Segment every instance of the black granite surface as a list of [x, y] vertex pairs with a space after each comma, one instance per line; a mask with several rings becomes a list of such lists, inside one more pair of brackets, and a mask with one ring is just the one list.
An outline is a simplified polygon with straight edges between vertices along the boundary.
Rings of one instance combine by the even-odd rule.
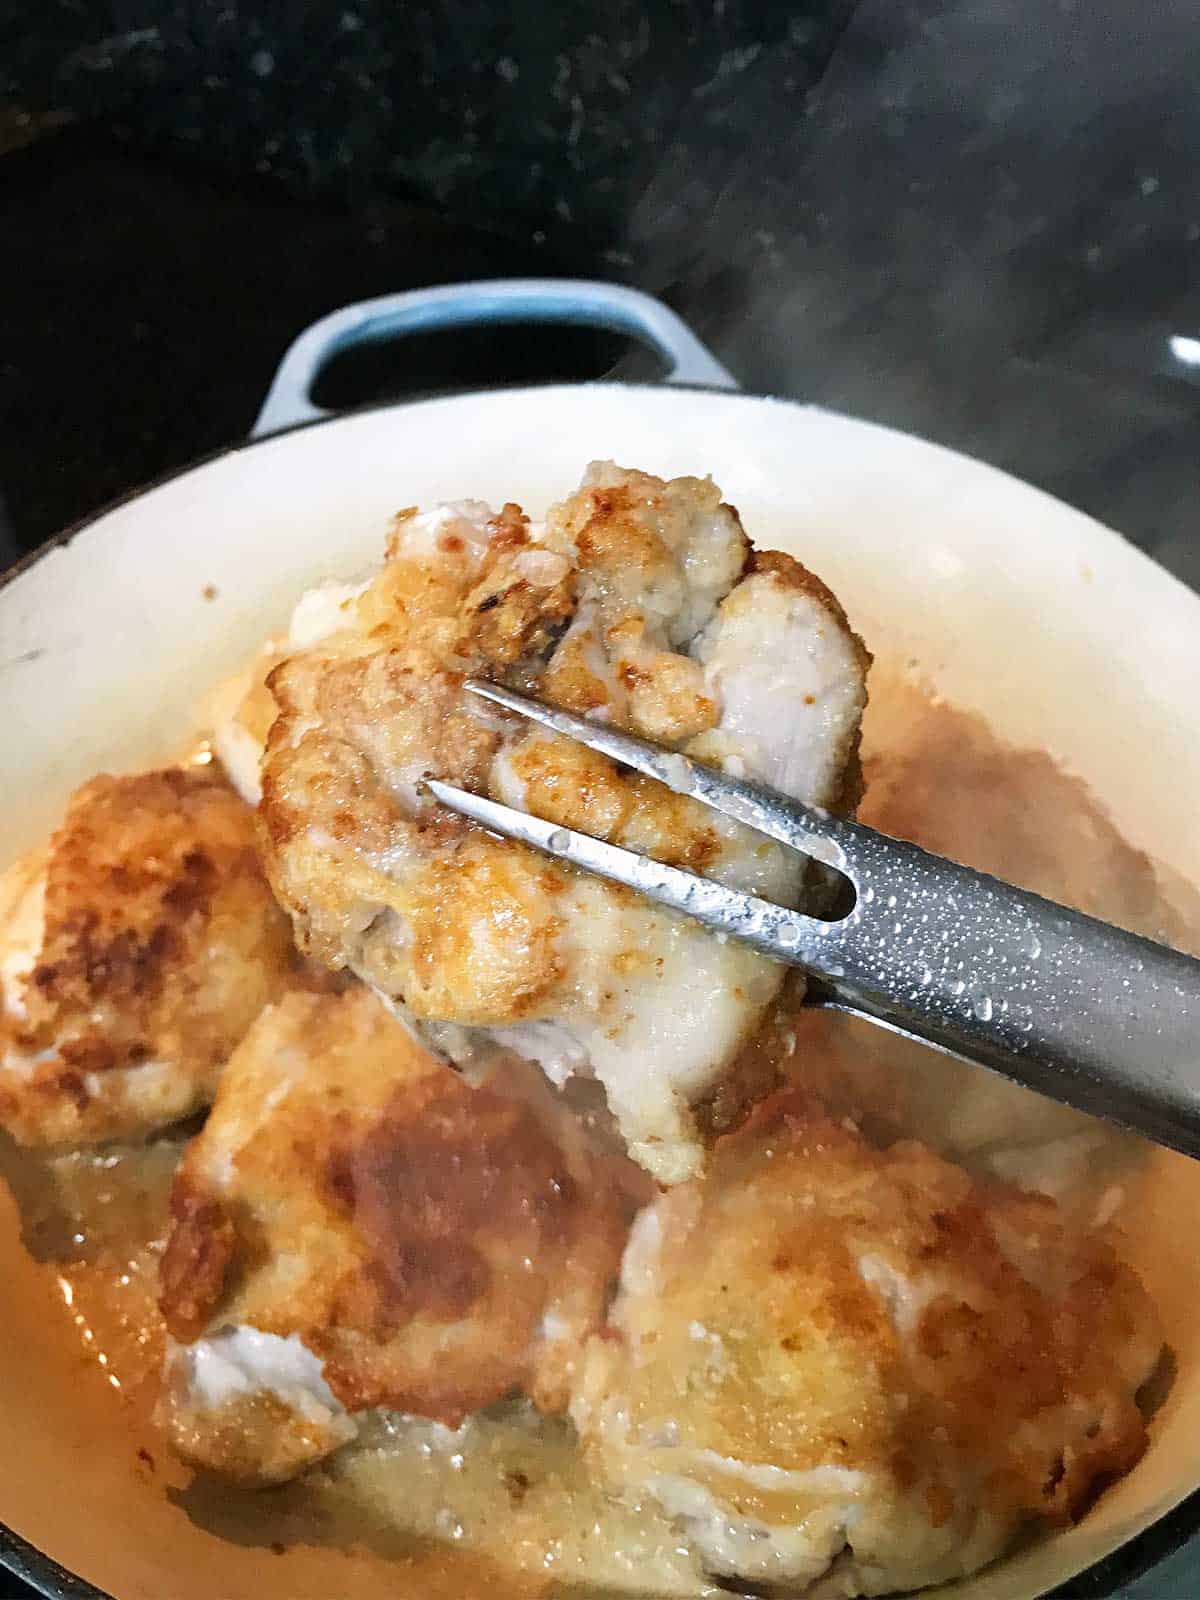
[[[813, 400], [919, 432], [1013, 470], [1122, 529], [1186, 579], [1200, 585], [1200, 389], [1200, 0], [812, 0], [787, 6], [736, 0], [514, 0], [505, 6], [337, 0], [0, 0], [0, 561], [124, 491], [246, 433], [284, 346], [312, 318], [366, 294], [475, 276], [566, 272], [618, 278], [660, 293], [683, 312], [747, 386]], [[328, 395], [344, 403], [381, 393], [536, 376], [592, 376], [632, 359], [617, 342], [557, 335], [534, 341], [449, 339], [327, 373]], [[1135, 1589], [1140, 1600], [1189, 1600], [1200, 1592], [1197, 1558], [1170, 1554], [1180, 1523], [1152, 1532], [1140, 1552], [1161, 1564]], [[1116, 1593], [1112, 1570], [1069, 1586], [1069, 1600]]]
[[[402, 6], [382, 0], [266, 4], [266, 0], [10, 0], [0, 11], [0, 90], [20, 113], [72, 125], [1, 159], [0, 486], [19, 539], [28, 543], [115, 491], [240, 433], [287, 338], [314, 315], [365, 293], [487, 272], [583, 271], [632, 281], [668, 297], [750, 387], [805, 397], [921, 432], [1018, 472], [1122, 528], [1184, 576], [1196, 580], [1197, 368], [1172, 357], [1171, 340], [1200, 338], [1200, 98], [1200, 11], [1193, 0], [1147, 6], [1131, 0], [817, 0], [793, 7], [736, 0], [573, 0], [560, 4]], [[604, 352], [546, 342], [546, 358], [586, 375]], [[465, 350], [434, 364], [467, 384], [496, 374]]]
[[803, 95], [822, 68], [855, 0], [795, 0], [787, 5], [750, 0], [514, 0], [502, 6], [447, 0], [425, 5], [396, 4], [396, 0], [219, 0], [128, 0], [119, 7], [90, 0], [37, 0], [0, 43], [1, 68], [16, 95], [31, 103], [104, 116], [122, 124], [139, 145], [198, 152], [229, 170], [272, 172], [301, 187], [356, 196], [383, 187], [544, 228], [555, 220], [583, 226], [596, 241], [620, 239], [625, 218], [667, 149], [689, 148], [717, 170], [733, 162], [756, 133], [764, 102], [741, 93], [742, 75], [760, 61], [769, 63], [773, 114], [779, 121], [801, 114]]
[[[0, 481], [17, 536], [26, 544], [43, 538], [120, 493], [247, 434], [279, 358], [296, 332], [338, 304], [400, 288], [452, 279], [579, 267], [580, 262], [485, 228], [462, 225], [383, 197], [353, 212], [312, 201], [302, 204], [267, 179], [229, 181], [128, 151], [86, 127], [65, 130], [0, 158], [0, 225], [7, 291], [0, 299]], [[509, 377], [596, 374], [614, 359], [607, 346], [585, 336], [545, 343], [528, 351], [443, 345], [440, 362], [407, 345], [403, 365], [413, 389], [454, 380], [489, 382]], [[333, 399], [343, 402], [395, 387], [385, 370], [336, 387]]]

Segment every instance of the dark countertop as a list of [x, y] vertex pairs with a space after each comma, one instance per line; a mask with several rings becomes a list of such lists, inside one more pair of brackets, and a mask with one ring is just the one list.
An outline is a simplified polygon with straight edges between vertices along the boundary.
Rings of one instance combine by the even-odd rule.
[[[572, 270], [636, 282], [680, 308], [748, 387], [808, 398], [922, 433], [1017, 472], [1127, 532], [1186, 578], [1200, 578], [1195, 520], [1197, 368], [1171, 357], [1171, 336], [1200, 337], [1200, 34], [1187, 7], [1152, 8], [1129, 0], [815, 0], [796, 8], [720, 0], [596, 1], [547, 9], [523, 0], [496, 16], [446, 3], [409, 18], [381, 0], [310, 1], [286, 16], [257, 0], [132, 6], [116, 33], [111, 8], [78, 0], [18, 0], [32, 20], [0, 36], [0, 85], [24, 112], [71, 124], [0, 158], [5, 294], [0, 302], [0, 491], [20, 541], [32, 542], [124, 488], [241, 434], [287, 339], [321, 312], [368, 293], [473, 275]], [[445, 347], [426, 376], [473, 383], [496, 375], [495, 363]], [[549, 339], [541, 348], [550, 370], [591, 375], [598, 351]]]
[[[390, 290], [477, 276], [572, 272], [630, 282], [663, 296], [687, 317], [747, 387], [809, 399], [920, 433], [1014, 471], [1109, 522], [1200, 587], [1197, 505], [1200, 326], [1200, 38], [1194, 7], [1112, 0], [822, 0], [787, 6], [738, 0], [520, 0], [494, 13], [445, 1], [415, 10], [380, 0], [308, 0], [284, 9], [259, 0], [136, 0], [117, 9], [93, 0], [11, 0], [0, 24], [0, 562], [132, 487], [245, 435], [284, 347], [305, 324], [340, 304]], [[446, 339], [334, 375], [344, 399], [517, 377], [593, 376], [629, 359], [611, 339]], [[1200, 1587], [1187, 1554], [1170, 1559], [1135, 1590], [1141, 1600], [1190, 1600]], [[1112, 1574], [1071, 1586], [1071, 1600], [1114, 1593]], [[1150, 1534], [1146, 1553], [1170, 1549], [1170, 1528]]]
[[302, 204], [265, 178], [230, 182], [121, 147], [87, 127], [64, 130], [1, 158], [0, 225], [7, 289], [0, 305], [0, 486], [21, 543], [35, 542], [132, 487], [242, 437], [248, 432], [282, 352], [301, 327], [341, 303], [431, 281], [541, 270], [545, 252], [524, 242], [383, 198], [352, 214], [324, 200]]

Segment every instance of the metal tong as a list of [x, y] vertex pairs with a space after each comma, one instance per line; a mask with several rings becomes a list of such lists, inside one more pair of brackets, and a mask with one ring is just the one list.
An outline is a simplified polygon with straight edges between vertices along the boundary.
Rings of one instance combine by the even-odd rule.
[[684, 755], [482, 681], [468, 681], [467, 690], [633, 768], [835, 870], [853, 887], [854, 907], [833, 921], [791, 910], [432, 779], [427, 786], [441, 803], [488, 829], [636, 890], [657, 903], [805, 972], [810, 979], [807, 1003], [846, 1012], [1001, 1074], [1033, 1090], [1128, 1127], [1166, 1146], [1200, 1158], [1200, 962], [1171, 949], [747, 780], [733, 778]]

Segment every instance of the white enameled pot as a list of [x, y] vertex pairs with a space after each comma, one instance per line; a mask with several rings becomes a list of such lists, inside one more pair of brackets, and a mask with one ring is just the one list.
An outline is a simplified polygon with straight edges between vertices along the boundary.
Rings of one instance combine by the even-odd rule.
[[[1200, 600], [1115, 533], [1031, 487], [981, 464], [906, 435], [792, 402], [746, 395], [665, 306], [608, 285], [537, 282], [474, 285], [402, 295], [337, 313], [303, 334], [285, 358], [251, 441], [136, 495], [41, 549], [0, 586], [0, 867], [36, 840], [82, 779], [172, 756], [196, 725], [205, 691], [240, 664], [314, 580], [352, 576], [377, 559], [391, 513], [447, 498], [516, 499], [535, 517], [573, 486], [588, 460], [607, 457], [660, 474], [712, 473], [758, 543], [793, 551], [832, 585], [878, 658], [911, 664], [952, 703], [981, 712], [1004, 739], [1046, 750], [1089, 783], [1127, 839], [1200, 884]], [[84, 1403], [88, 1376], [44, 1330], [64, 1315], [51, 1276], [23, 1253], [14, 1206], [0, 1195], [0, 1265], [6, 1289], [0, 1328], [0, 1518], [10, 1531], [0, 1556], [51, 1593], [234, 1600], [404, 1594], [402, 1576], [381, 1560], [300, 1546], [277, 1558], [201, 1530], [162, 1490], [101, 1404]], [[1079, 1523], [952, 1590], [965, 1600], [1032, 1600], [1130, 1545], [1200, 1486], [1200, 1344], [1193, 1309], [1200, 1300], [1200, 1165], [1158, 1153], [1133, 1251], [1165, 1314], [1178, 1372], [1146, 1458]], [[661, 388], [602, 383], [517, 388], [428, 399], [327, 418], [307, 396], [320, 365], [345, 345], [414, 329], [498, 320], [587, 322], [626, 330], [658, 349], [670, 371]], [[1127, 1570], [1191, 1531], [1191, 1517], [1176, 1511], [1167, 1535], [1135, 1542]], [[1089, 1577], [1088, 1595], [1106, 1593], [1112, 1565]]]

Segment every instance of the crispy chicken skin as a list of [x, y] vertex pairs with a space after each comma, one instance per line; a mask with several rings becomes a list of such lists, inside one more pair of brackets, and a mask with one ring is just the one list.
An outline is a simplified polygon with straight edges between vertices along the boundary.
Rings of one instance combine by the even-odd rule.
[[605, 1334], [592, 1340], [571, 1408], [595, 1470], [619, 1493], [655, 1496], [677, 1520], [712, 1572], [790, 1593], [813, 1583], [821, 1596], [879, 1594], [951, 1579], [994, 1559], [1025, 1524], [1064, 1522], [1079, 1511], [1099, 1480], [1129, 1468], [1146, 1445], [1145, 1424], [1133, 1397], [1158, 1360], [1162, 1341], [1148, 1296], [1099, 1235], [1071, 1231], [1050, 1201], [1000, 1186], [983, 1187], [915, 1142], [874, 1150], [847, 1124], [834, 1122], [794, 1090], [760, 1103], [743, 1129], [718, 1141], [706, 1179], [672, 1189], [639, 1217], [623, 1263], [622, 1288]]
[[350, 622], [353, 604], [365, 585], [327, 581], [306, 592], [294, 609], [286, 635], [265, 640], [254, 658], [243, 670], [221, 684], [209, 698], [206, 710], [215, 752], [228, 777], [248, 804], [256, 806], [261, 798], [261, 757], [278, 708], [267, 681], [273, 669], [295, 651], [307, 649]]
[[633, 1156], [664, 1183], [698, 1172], [704, 1155], [693, 1108], [710, 1096], [778, 988], [780, 970], [761, 957], [467, 824], [432, 803], [422, 781], [434, 775], [792, 904], [804, 891], [800, 858], [656, 785], [462, 695], [463, 676], [481, 673], [667, 742], [825, 806], [851, 806], [858, 795], [857, 747], [867, 656], [833, 596], [789, 556], [752, 552], [736, 514], [707, 479], [660, 479], [599, 463], [538, 530], [511, 504], [496, 516], [474, 502], [398, 517], [382, 572], [341, 610], [342, 626], [280, 664], [268, 679], [279, 709], [263, 760], [260, 816], [273, 888], [293, 916], [301, 945], [334, 968], [346, 966], [407, 1008], [456, 1061], [497, 1040], [537, 1061], [557, 1083], [576, 1073], [598, 1076]]
[[161, 1305], [175, 1345], [168, 1360], [167, 1421], [177, 1445], [192, 1458], [242, 1477], [282, 1477], [342, 1440], [346, 1413], [382, 1405], [456, 1424], [469, 1412], [520, 1388], [545, 1409], [562, 1409], [582, 1341], [601, 1322], [644, 1177], [622, 1157], [599, 1156], [539, 1073], [514, 1057], [496, 1062], [485, 1084], [472, 1086], [428, 1051], [365, 989], [336, 996], [293, 996], [263, 1015], [231, 1060], [208, 1123], [187, 1150], [173, 1192], [171, 1229], [161, 1268]]
[[218, 773], [198, 768], [154, 771], [131, 777], [99, 776], [78, 790], [46, 848], [13, 868], [6, 879], [10, 901], [1, 914], [5, 954], [0, 974], [4, 1004], [0, 1025], [0, 1124], [26, 1145], [141, 1137], [208, 1104], [226, 1058], [265, 1004], [315, 977], [305, 971], [258, 862], [252, 812]]

